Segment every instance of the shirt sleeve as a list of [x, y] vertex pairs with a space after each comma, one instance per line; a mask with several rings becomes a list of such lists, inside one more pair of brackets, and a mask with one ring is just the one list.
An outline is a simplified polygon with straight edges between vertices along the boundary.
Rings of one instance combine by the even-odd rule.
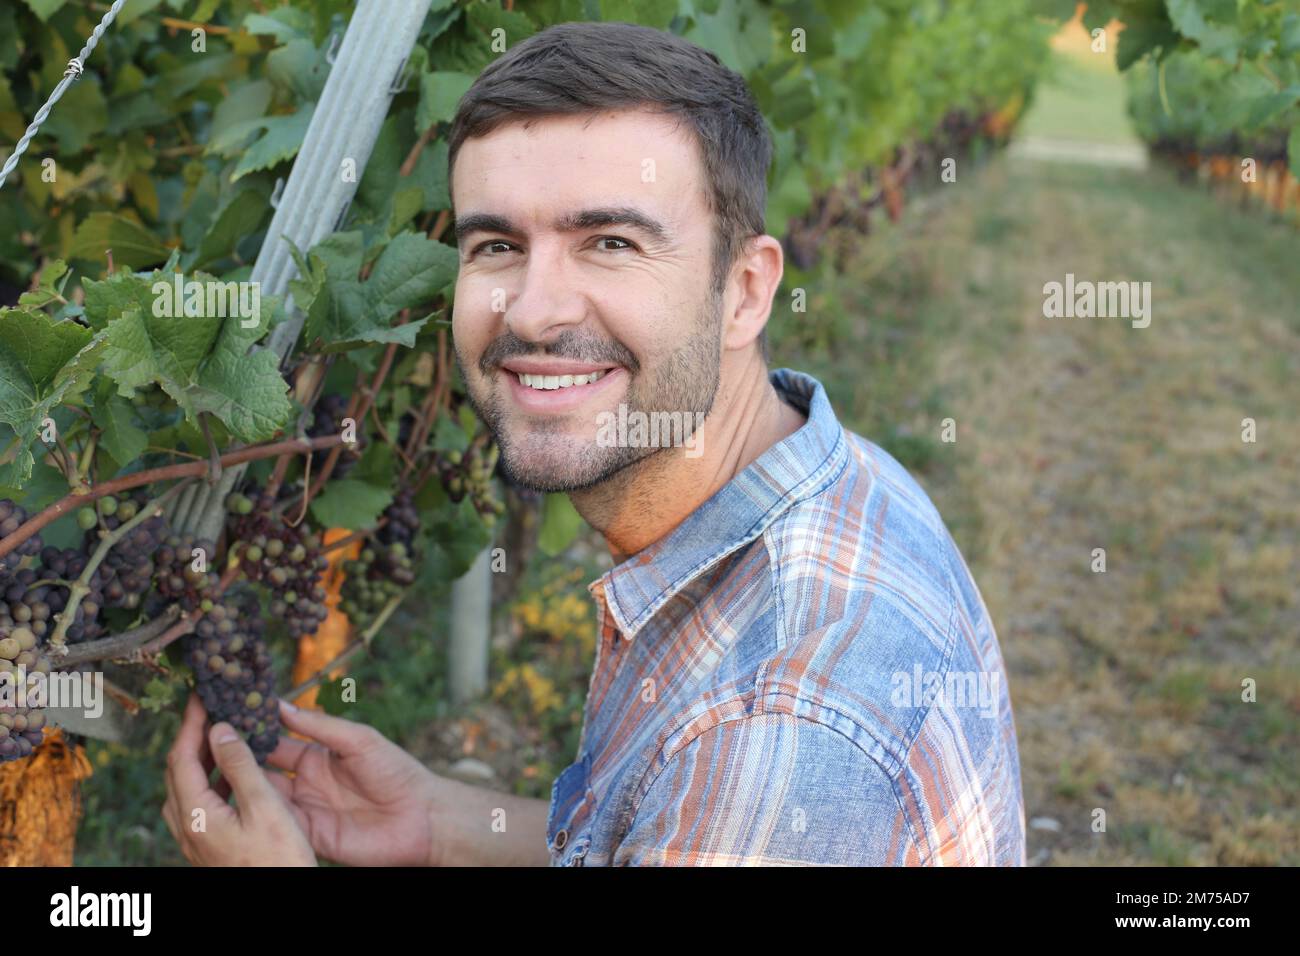
[[789, 714], [760, 714], [726, 721], [706, 730], [669, 758], [654, 778], [634, 814], [629, 830], [611, 859], [614, 865], [900, 865], [918, 863], [913, 841], [890, 777], [854, 741], [823, 723]]

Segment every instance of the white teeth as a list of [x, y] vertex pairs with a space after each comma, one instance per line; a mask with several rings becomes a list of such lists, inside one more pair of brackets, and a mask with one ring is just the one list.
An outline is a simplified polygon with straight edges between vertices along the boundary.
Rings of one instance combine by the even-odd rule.
[[551, 390], [589, 384], [593, 383], [605, 375], [605, 371], [598, 371], [587, 374], [575, 375], [547, 376], [522, 373], [516, 373], [521, 384], [527, 387], [543, 390]]

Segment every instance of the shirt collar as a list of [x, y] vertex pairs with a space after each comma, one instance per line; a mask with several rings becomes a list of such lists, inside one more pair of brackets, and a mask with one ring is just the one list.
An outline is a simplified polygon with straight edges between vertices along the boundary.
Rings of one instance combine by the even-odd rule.
[[680, 590], [720, 560], [758, 537], [783, 513], [802, 500], [814, 496], [838, 477], [849, 460], [845, 435], [821, 383], [805, 373], [783, 368], [768, 373], [773, 386], [809, 417], [801, 428], [771, 447], [702, 504], [666, 536], [611, 569], [587, 586], [595, 599], [603, 599], [624, 638], [629, 640]]

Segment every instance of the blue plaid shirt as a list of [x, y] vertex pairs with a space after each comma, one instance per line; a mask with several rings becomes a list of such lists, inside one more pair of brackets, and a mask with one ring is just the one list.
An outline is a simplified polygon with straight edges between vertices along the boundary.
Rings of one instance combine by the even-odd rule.
[[599, 635], [577, 759], [553, 783], [547, 834], [553, 865], [1023, 865], [1025, 824], [1016, 737], [1005, 672], [992, 622], [961, 555], [926, 493], [882, 448], [842, 428], [819, 381], [781, 368], [771, 373], [773, 385], [809, 418], [805, 425], [764, 453], [663, 538], [588, 585], [598, 607]]

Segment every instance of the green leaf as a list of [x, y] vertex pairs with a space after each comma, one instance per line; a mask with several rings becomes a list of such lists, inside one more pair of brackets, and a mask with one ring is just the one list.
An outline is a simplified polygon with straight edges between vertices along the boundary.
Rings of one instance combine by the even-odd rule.
[[450, 577], [460, 577], [467, 571], [479, 554], [492, 541], [492, 533], [474, 507], [471, 497], [467, 495], [457, 505], [444, 507], [435, 511], [430, 529], [432, 539], [447, 557], [447, 570]]
[[[104, 354], [104, 369], [123, 397], [131, 397], [138, 388], [156, 384], [175, 400], [191, 422], [205, 411], [217, 417], [239, 441], [252, 442], [273, 437], [290, 419], [293, 411], [275, 353], [265, 349], [249, 355], [249, 348], [267, 333], [280, 303], [271, 297], [261, 303], [256, 323], [245, 327], [244, 316], [188, 315], [175, 302], [157, 311], [175, 313], [161, 316], [134, 306], [109, 323], [106, 332], [107, 344]], [[189, 280], [207, 293], [210, 284], [220, 281], [200, 273]], [[172, 278], [155, 272], [155, 280], [168, 285]], [[189, 288], [183, 295], [189, 301]]]
[[77, 395], [89, 382], [103, 344], [90, 330], [70, 321], [57, 321], [45, 313], [3, 308], [0, 312], [0, 422], [11, 427], [18, 440], [15, 456], [0, 469], [0, 484], [22, 486], [31, 475], [34, 458], [29, 449], [39, 438], [43, 423], [57, 405]]
[[268, 198], [264, 190], [250, 189], [238, 193], [217, 215], [216, 220], [200, 245], [191, 268], [201, 268], [215, 261], [229, 257], [241, 239], [258, 231], [269, 210]]
[[666, 29], [678, 12], [678, 0], [599, 0], [600, 17], [601, 21], [620, 21], [634, 23], [660, 29]]
[[474, 81], [474, 77], [464, 73], [447, 71], [425, 73], [421, 78], [419, 104], [416, 116], [416, 131], [422, 133], [436, 122], [449, 122], [454, 116], [458, 102]]
[[100, 212], [91, 214], [77, 229], [69, 253], [70, 257], [103, 261], [107, 250], [112, 250], [114, 264], [124, 264], [135, 270], [167, 259], [169, 251], [153, 233], [133, 221], [111, 213]]
[[392, 322], [397, 313], [432, 299], [456, 274], [457, 255], [453, 249], [417, 233], [405, 232], [393, 238], [380, 254], [366, 283], [355, 279], [363, 257], [360, 232], [335, 234], [313, 248], [306, 261], [295, 252], [300, 277], [289, 283], [297, 305], [306, 313], [302, 339], [307, 345], [328, 352], [345, 351], [363, 343], [396, 343], [411, 348], [430, 315], [395, 327]]
[[1300, 178], [1300, 123], [1297, 123], [1291, 130], [1287, 141], [1288, 161], [1290, 172], [1295, 178]]
[[96, 76], [90, 74], [69, 88], [49, 116], [41, 131], [41, 136], [53, 136], [57, 141], [57, 157], [61, 172], [62, 163], [72, 154], [81, 152], [105, 130], [108, 122], [107, 107]]
[[245, 17], [242, 28], [253, 35], [271, 35], [280, 43], [287, 43], [295, 39], [311, 36], [312, 26], [311, 14], [306, 11], [283, 6], [272, 15], [252, 13]]
[[1197, 42], [1206, 56], [1221, 58], [1230, 62], [1236, 61], [1241, 36], [1233, 26], [1211, 23], [1204, 17], [1203, 0], [1167, 0], [1167, 7], [1171, 21], [1181, 34]]
[[458, 260], [455, 250], [420, 233], [406, 232], [394, 237], [385, 248], [365, 285], [368, 309], [378, 321], [389, 321], [399, 311], [426, 302], [456, 275]]
[[453, 451], [462, 453], [468, 449], [471, 437], [459, 423], [452, 419], [444, 409], [438, 415], [433, 435], [433, 448], [438, 451], [447, 452]]
[[1120, 33], [1116, 50], [1116, 64], [1119, 70], [1124, 71], [1157, 48], [1167, 51], [1173, 50], [1178, 42], [1178, 36], [1166, 19], [1135, 19], [1125, 22], [1124, 28]]
[[[82, 284], [85, 295], [85, 318], [96, 331], [103, 329], [114, 319], [133, 308], [146, 312], [152, 311], [155, 296], [151, 289], [152, 279], [124, 272], [118, 272], [103, 281], [83, 278]], [[171, 277], [164, 273], [154, 273], [168, 281]]]
[[545, 494], [542, 511], [541, 524], [539, 529], [538, 546], [543, 553], [551, 557], [556, 557], [568, 548], [576, 538], [582, 526], [582, 519], [566, 494]]
[[284, 46], [277, 49], [268, 56], [266, 64], [267, 76], [277, 85], [295, 94], [298, 99], [312, 101], [319, 99], [329, 72], [329, 66], [322, 51], [318, 50], [313, 42], [306, 39], [293, 39]]
[[160, 5], [161, 0], [128, 0], [119, 13], [117, 20], [117, 25], [127, 25]]
[[26, 4], [36, 15], [43, 22], [47, 22], [51, 16], [64, 6], [67, 0], [25, 0]]
[[324, 491], [311, 502], [312, 514], [322, 527], [339, 527], [351, 530], [361, 530], [373, 527], [382, 513], [394, 499], [390, 487], [374, 485], [363, 481], [345, 479], [328, 482]]
[[148, 434], [137, 425], [133, 406], [119, 395], [111, 391], [111, 383], [106, 379], [101, 379], [103, 396], [98, 396], [94, 407], [93, 421], [101, 430], [100, 442], [103, 448], [119, 463], [130, 463], [142, 455], [148, 443]]
[[231, 180], [235, 181], [252, 172], [273, 167], [295, 156], [304, 139], [316, 104], [306, 102], [292, 115], [266, 117], [251, 123], [237, 124], [225, 131], [219, 141], [215, 139], [209, 148], [219, 152], [232, 152], [238, 149], [238, 144], [256, 129], [261, 129], [264, 134], [245, 150], [231, 175]]

